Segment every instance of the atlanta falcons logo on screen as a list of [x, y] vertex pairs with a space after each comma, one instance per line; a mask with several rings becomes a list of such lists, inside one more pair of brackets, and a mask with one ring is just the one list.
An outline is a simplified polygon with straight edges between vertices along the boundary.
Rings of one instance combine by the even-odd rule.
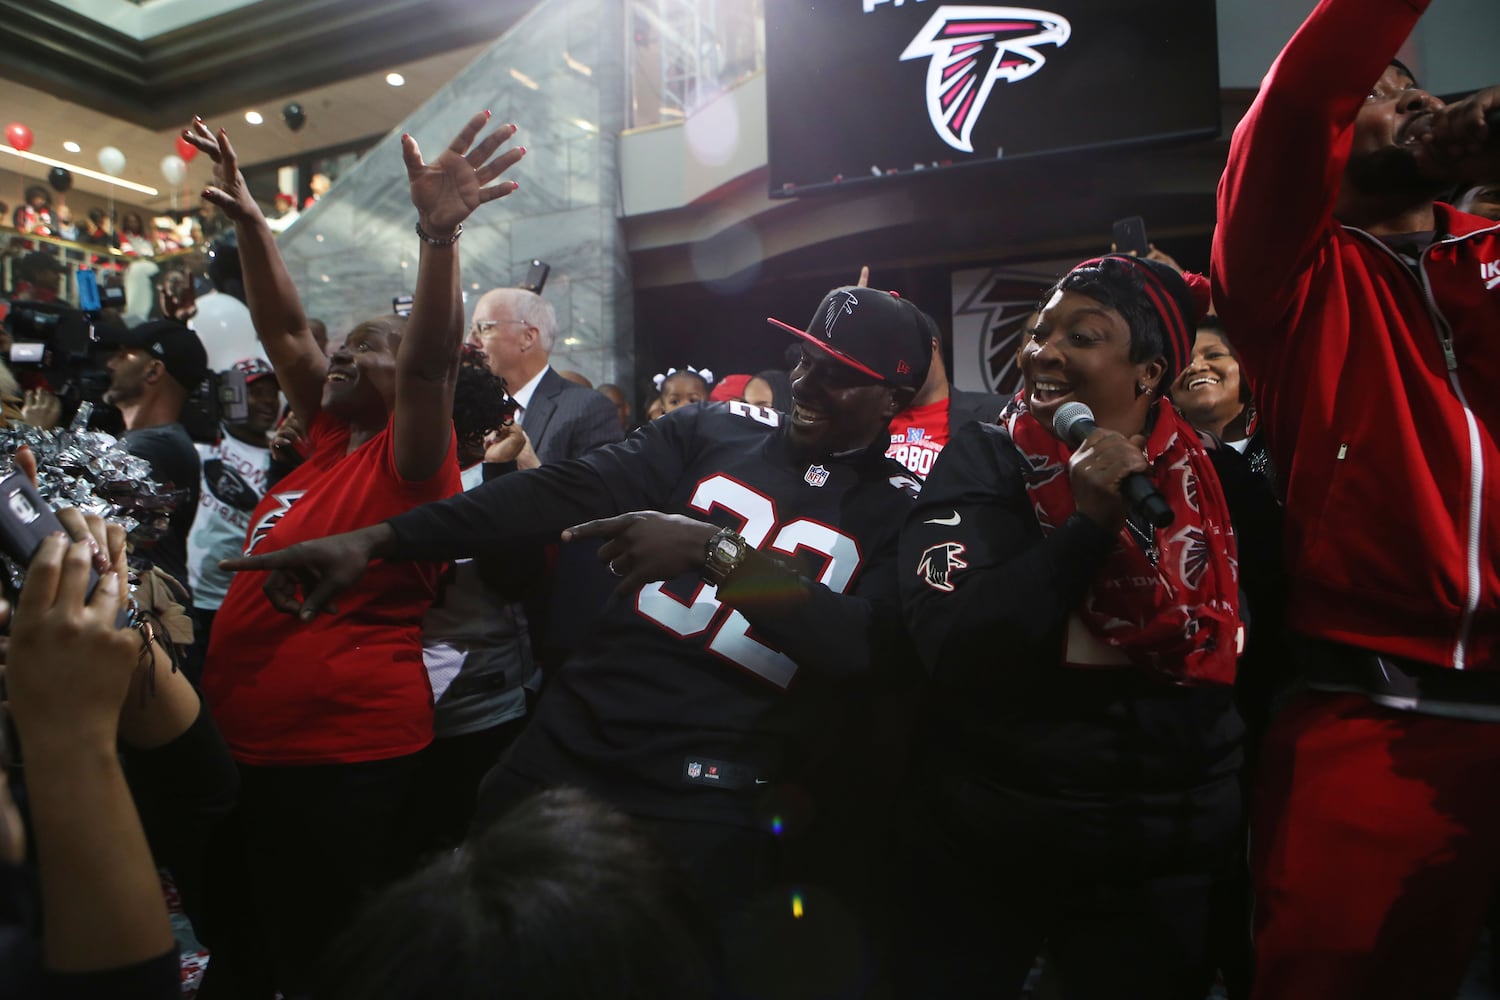
[[926, 102], [931, 123], [944, 142], [960, 151], [973, 152], [971, 133], [997, 80], [1015, 83], [1037, 72], [1047, 61], [1038, 46], [1067, 44], [1072, 26], [1062, 15], [1025, 8], [941, 6], [899, 57], [903, 60], [929, 58], [926, 80]]

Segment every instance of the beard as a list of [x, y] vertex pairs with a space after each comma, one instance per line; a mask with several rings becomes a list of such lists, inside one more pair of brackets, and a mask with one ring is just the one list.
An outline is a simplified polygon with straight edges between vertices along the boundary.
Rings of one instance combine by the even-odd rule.
[[1361, 196], [1377, 198], [1426, 199], [1434, 198], [1445, 191], [1449, 184], [1423, 174], [1415, 154], [1407, 148], [1392, 146], [1372, 152], [1351, 155], [1345, 169], [1345, 182]]
[[104, 395], [104, 402], [117, 407], [123, 404], [129, 403], [139, 398], [142, 394], [140, 386], [135, 386], [119, 384], [112, 384], [106, 391]]

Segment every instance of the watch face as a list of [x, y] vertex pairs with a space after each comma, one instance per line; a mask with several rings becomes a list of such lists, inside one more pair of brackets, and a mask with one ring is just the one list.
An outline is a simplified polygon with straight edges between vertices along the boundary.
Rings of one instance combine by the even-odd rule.
[[733, 560], [738, 554], [739, 548], [731, 539], [725, 538], [720, 538], [716, 544], [716, 554], [720, 559], [729, 560]]

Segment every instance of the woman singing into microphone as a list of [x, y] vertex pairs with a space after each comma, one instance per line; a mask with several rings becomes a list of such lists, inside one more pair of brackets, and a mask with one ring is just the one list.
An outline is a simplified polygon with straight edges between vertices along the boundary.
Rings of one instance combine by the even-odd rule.
[[[963, 428], [939, 457], [904, 530], [900, 553], [906, 617], [930, 679], [927, 725], [918, 747], [920, 781], [913, 833], [911, 920], [906, 997], [1016, 996], [1044, 945], [1065, 997], [1202, 1000], [1213, 980], [1212, 917], [1240, 842], [1242, 723], [1232, 702], [1237, 655], [1243, 636], [1231, 506], [1215, 465], [1244, 462], [1231, 448], [1211, 452], [1163, 393], [1188, 361], [1195, 323], [1207, 305], [1206, 281], [1200, 293], [1171, 268], [1153, 261], [1114, 255], [1079, 264], [1051, 290], [1020, 355], [1024, 389], [1003, 423]], [[1171, 525], [1156, 528], [1121, 496], [1124, 478], [1145, 475], [1173, 511]], [[1096, 426], [1075, 446], [1054, 429], [1054, 416], [1065, 403], [1085, 404]], [[1226, 484], [1249, 478], [1244, 468], [1223, 473]]]

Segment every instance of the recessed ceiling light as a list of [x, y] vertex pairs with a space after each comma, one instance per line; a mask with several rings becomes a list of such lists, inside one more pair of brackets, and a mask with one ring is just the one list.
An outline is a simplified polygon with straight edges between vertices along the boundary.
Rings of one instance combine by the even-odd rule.
[[81, 152], [81, 146], [77, 143], [72, 141], [68, 141], [63, 144], [65, 150], [70, 153], [77, 153]]
[[512, 67], [509, 71], [510, 76], [518, 82], [529, 89], [534, 90], [539, 90], [539, 85], [536, 81], [519, 70]]
[[244, 117], [246, 122], [252, 125], [259, 125], [263, 124], [264, 120], [263, 116], [257, 111], [252, 110], [245, 113]]
[[399, 87], [404, 85], [406, 81], [402, 74], [395, 72], [391, 72], [386, 75], [385, 79], [388, 84], [393, 87]]

